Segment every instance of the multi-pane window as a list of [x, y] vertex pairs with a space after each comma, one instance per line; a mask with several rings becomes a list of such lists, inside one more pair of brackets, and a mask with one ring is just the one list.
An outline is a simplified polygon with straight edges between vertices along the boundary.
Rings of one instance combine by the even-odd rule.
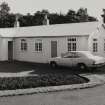
[[72, 38], [68, 38], [68, 51], [76, 51], [76, 38], [70, 37]]
[[27, 51], [27, 41], [24, 39], [22, 39], [21, 42], [21, 50], [23, 51]]
[[40, 52], [42, 52], [42, 40], [37, 40], [35, 43], [35, 51]]
[[95, 39], [94, 37], [93, 41], [97, 41], [96, 37]]
[[98, 44], [97, 39], [93, 39], [93, 52], [97, 52], [98, 50]]

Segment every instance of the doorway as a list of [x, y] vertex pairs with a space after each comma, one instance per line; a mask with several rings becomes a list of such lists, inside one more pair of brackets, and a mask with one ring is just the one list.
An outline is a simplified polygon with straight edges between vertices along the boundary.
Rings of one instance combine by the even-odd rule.
[[51, 57], [57, 57], [57, 41], [51, 41]]
[[8, 61], [12, 61], [13, 59], [13, 41], [8, 41]]

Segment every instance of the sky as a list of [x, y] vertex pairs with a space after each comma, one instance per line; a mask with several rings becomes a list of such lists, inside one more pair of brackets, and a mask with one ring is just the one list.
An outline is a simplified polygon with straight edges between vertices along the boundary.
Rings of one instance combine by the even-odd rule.
[[88, 13], [89, 15], [97, 17], [99, 19], [101, 19], [100, 15], [102, 14], [102, 9], [105, 8], [105, 0], [0, 0], [0, 5], [3, 1], [7, 2], [11, 9], [11, 12], [16, 13], [20, 13], [25, 14], [30, 13], [32, 14], [39, 10], [46, 9], [50, 10], [48, 11], [52, 13], [52, 12], [63, 13], [68, 13], [66, 12], [70, 9], [72, 9], [76, 11], [81, 7], [86, 8], [88, 9]]

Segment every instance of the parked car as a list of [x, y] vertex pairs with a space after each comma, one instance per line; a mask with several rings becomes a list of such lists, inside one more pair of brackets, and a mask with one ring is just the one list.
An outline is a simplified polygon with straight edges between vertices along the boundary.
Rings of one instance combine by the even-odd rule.
[[90, 53], [92, 52], [86, 51], [70, 51], [72, 52], [68, 52], [66, 53], [61, 56], [52, 58], [49, 60], [49, 65], [50, 63], [51, 67], [55, 68], [57, 66], [68, 66], [73, 67], [74, 66], [79, 68], [80, 69], [86, 69], [91, 67], [94, 68], [100, 67], [104, 65], [105, 65], [105, 58], [104, 57], [96, 56], [92, 54]]

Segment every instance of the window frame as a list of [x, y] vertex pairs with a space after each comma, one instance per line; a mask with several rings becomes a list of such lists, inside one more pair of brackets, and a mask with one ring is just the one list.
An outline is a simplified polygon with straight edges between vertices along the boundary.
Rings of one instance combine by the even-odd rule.
[[42, 43], [43, 45], [42, 40], [36, 40], [34, 46], [35, 44], [35, 49], [34, 47], [35, 52], [42, 52], [43, 51], [43, 47]]
[[77, 49], [77, 38], [75, 37], [69, 37], [67, 40], [67, 42], [68, 52], [72, 51], [76, 51]]
[[93, 41], [93, 52], [98, 52], [98, 39], [94, 38]]
[[28, 47], [27, 40], [25, 39], [21, 39], [21, 51], [27, 51]]

